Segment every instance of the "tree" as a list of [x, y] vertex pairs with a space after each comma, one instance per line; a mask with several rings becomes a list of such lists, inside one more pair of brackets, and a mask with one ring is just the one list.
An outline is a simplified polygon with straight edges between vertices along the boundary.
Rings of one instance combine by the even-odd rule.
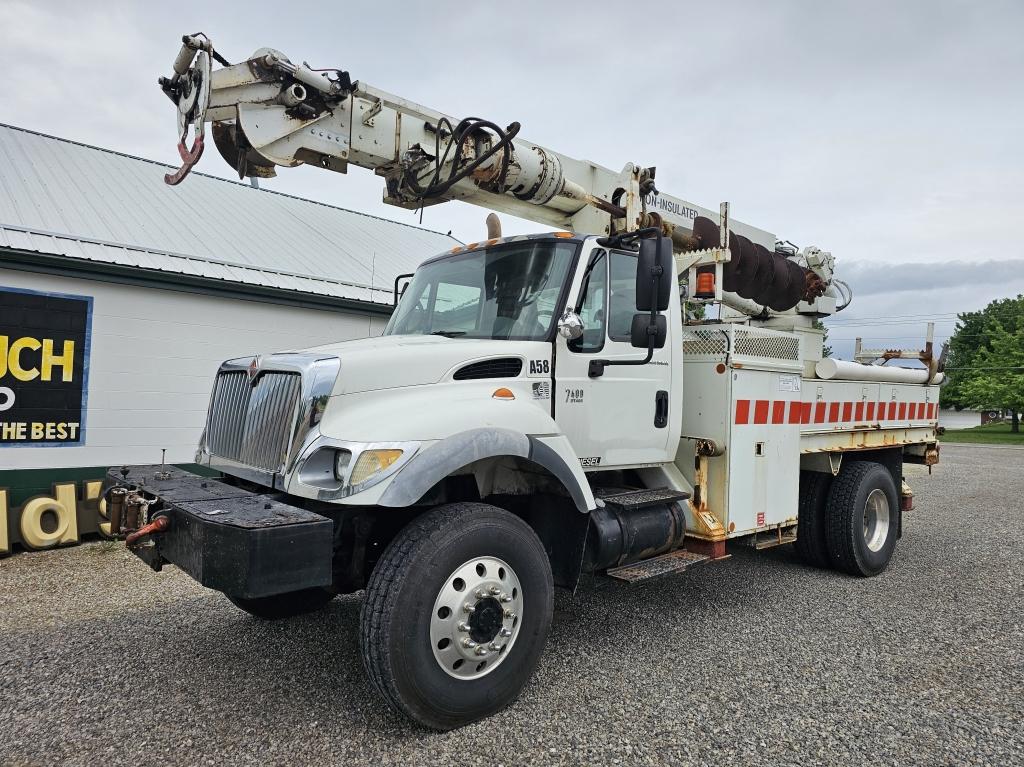
[[979, 348], [973, 359], [973, 370], [961, 387], [962, 396], [969, 406], [984, 409], [988, 408], [1011, 409], [1012, 413], [1011, 431], [1015, 433], [1020, 431], [1019, 412], [1024, 406], [1024, 328], [1019, 328], [1014, 332], [1008, 331], [1002, 323], [996, 322], [989, 331], [989, 346]]
[[[1021, 335], [1024, 331], [1024, 294], [1013, 298], [1000, 299], [992, 302], [980, 311], [959, 313], [957, 325], [949, 342], [949, 351], [946, 364], [947, 380], [941, 390], [940, 403], [944, 407], [1014, 408], [1014, 430], [1019, 429], [1016, 413], [1024, 399], [1017, 399], [1015, 404], [998, 399], [1013, 396], [1014, 377], [1024, 373], [1024, 362], [1017, 355], [1022, 348]], [[998, 338], [999, 351], [995, 350]]]
[[831, 357], [832, 351], [832, 347], [827, 344], [829, 331], [829, 328], [817, 318], [812, 321], [812, 327], [816, 329], [820, 329], [824, 332], [822, 338], [823, 346], [822, 353], [823, 357]]

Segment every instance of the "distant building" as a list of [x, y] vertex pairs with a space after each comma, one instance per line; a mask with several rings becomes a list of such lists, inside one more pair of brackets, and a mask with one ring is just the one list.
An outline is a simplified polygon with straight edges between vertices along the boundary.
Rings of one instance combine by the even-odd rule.
[[980, 425], [983, 421], [983, 416], [982, 412], [974, 410], [965, 410], [943, 409], [939, 411], [939, 424], [947, 429], [962, 429], [971, 428]]
[[159, 462], [164, 448], [169, 463], [192, 462], [215, 372], [222, 359], [379, 334], [390, 315], [394, 278], [415, 269], [422, 260], [459, 243], [442, 234], [194, 172], [182, 186], [168, 187], [162, 180], [167, 167], [157, 163], [0, 124], [0, 488], [7, 488], [6, 505], [13, 507], [57, 480], [98, 478], [109, 465]]
[[[981, 411], [980, 415], [982, 424], [1004, 422], [1012, 421], [1014, 414], [1012, 409], [1008, 409], [1002, 410], [998, 409]], [[1018, 421], [1021, 417], [1021, 414], [1017, 413]]]

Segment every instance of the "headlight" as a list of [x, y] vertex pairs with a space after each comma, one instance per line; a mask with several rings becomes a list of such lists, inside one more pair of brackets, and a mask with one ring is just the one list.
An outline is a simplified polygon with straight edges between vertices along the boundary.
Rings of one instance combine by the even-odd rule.
[[319, 436], [306, 447], [285, 479], [285, 486], [297, 495], [327, 501], [334, 501], [354, 495], [386, 481], [414, 457], [421, 446], [418, 442], [353, 442]]
[[352, 471], [349, 481], [349, 486], [357, 486], [375, 474], [387, 468], [396, 462], [403, 454], [402, 449], [371, 449], [361, 453]]
[[335, 457], [334, 470], [335, 478], [340, 481], [344, 481], [346, 476], [346, 472], [351, 461], [352, 453], [346, 449], [340, 449], [336, 451]]

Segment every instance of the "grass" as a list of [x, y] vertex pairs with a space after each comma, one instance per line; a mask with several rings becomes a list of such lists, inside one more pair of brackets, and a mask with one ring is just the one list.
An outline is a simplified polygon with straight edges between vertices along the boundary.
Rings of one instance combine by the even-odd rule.
[[1024, 446], [1024, 430], [1015, 434], [1011, 432], [1009, 423], [990, 423], [967, 429], [947, 429], [944, 435], [939, 438], [942, 443], [966, 443], [985, 444], [1018, 445]]

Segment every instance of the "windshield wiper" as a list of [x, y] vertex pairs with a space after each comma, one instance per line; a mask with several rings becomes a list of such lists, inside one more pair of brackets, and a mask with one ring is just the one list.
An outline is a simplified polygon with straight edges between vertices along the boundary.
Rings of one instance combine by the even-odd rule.
[[443, 336], [448, 338], [452, 338], [466, 335], [466, 331], [456, 330], [438, 330], [430, 333], [430, 335], [436, 335]]

